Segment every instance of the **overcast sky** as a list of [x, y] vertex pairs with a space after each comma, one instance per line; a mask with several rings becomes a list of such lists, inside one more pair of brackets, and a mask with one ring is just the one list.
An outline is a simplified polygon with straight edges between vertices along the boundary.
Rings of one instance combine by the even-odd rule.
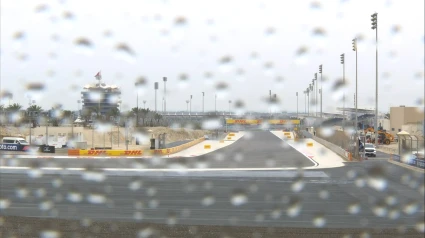
[[[11, 91], [15, 95], [12, 101], [28, 106], [28, 95], [32, 95], [37, 104], [46, 109], [57, 103], [62, 104], [66, 109], [77, 110], [82, 86], [96, 82], [94, 76], [101, 69], [104, 83], [117, 85], [122, 88], [123, 109], [136, 106], [136, 89], [133, 84], [140, 76], [148, 79], [145, 88], [139, 90], [139, 106], [145, 99], [147, 107], [154, 108], [154, 81], [160, 82], [158, 93], [158, 110], [160, 110], [163, 93], [162, 77], [167, 77], [167, 110], [186, 110], [186, 99], [193, 95], [192, 110], [202, 110], [202, 92], [205, 92], [205, 110], [214, 110], [214, 95], [218, 93], [217, 110], [228, 110], [228, 100], [243, 102], [247, 110], [269, 111], [265, 102], [270, 90], [279, 97], [279, 110], [296, 111], [296, 96], [299, 92], [299, 110], [304, 111], [305, 100], [303, 92], [314, 77], [319, 65], [323, 64], [323, 109], [332, 112], [343, 105], [340, 101], [341, 90], [334, 90], [332, 85], [343, 76], [340, 55], [345, 52], [347, 89], [347, 106], [354, 106], [353, 101], [355, 89], [355, 54], [352, 50], [352, 39], [359, 35], [358, 66], [359, 107], [374, 108], [375, 96], [375, 32], [371, 28], [371, 14], [378, 11], [379, 47], [379, 111], [388, 111], [390, 106], [420, 106], [424, 96], [424, 0], [394, 1], [385, 0], [317, 1], [260, 1], [256, 0], [234, 1], [225, 0], [203, 1], [196, 0], [92, 1], [75, 0], [69, 1], [54, 0], [49, 1], [3, 0], [1, 4], [1, 90]], [[26, 87], [36, 82], [43, 83], [45, 87], [42, 93], [28, 91]], [[216, 86], [226, 84], [225, 90]], [[119, 49], [127, 46], [129, 51]]]

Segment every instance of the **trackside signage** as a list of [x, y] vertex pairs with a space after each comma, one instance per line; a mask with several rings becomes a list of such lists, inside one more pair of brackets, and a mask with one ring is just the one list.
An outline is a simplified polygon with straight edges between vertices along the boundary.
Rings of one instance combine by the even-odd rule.
[[26, 151], [30, 149], [30, 147], [26, 145], [15, 144], [3, 143], [5, 144], [0, 144], [0, 150], [5, 151]]

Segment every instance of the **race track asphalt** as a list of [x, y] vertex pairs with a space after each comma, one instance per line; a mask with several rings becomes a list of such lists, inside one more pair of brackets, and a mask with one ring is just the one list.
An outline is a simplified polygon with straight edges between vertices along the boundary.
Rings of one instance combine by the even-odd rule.
[[[351, 162], [342, 167], [329, 169], [282, 171], [215, 171], [176, 173], [113, 173], [98, 174], [84, 171], [57, 175], [20, 172], [0, 171], [0, 205], [5, 235], [16, 234], [24, 235], [45, 230], [56, 231], [67, 236], [74, 234], [96, 234], [103, 237], [160, 237], [159, 233], [174, 237], [223, 237], [227, 235], [233, 237], [292, 237], [299, 234], [307, 234], [303, 237], [340, 237], [351, 234], [363, 235], [372, 233], [374, 237], [393, 237], [398, 236], [423, 237], [422, 228], [424, 220], [424, 175], [389, 163], [383, 160], [369, 160], [361, 162]], [[275, 158], [277, 166], [296, 166], [300, 164], [296, 152], [290, 150], [282, 155], [285, 150], [278, 138], [268, 132], [256, 132], [251, 139], [238, 141], [230, 146], [212, 153], [235, 154], [243, 152], [243, 160], [237, 161], [242, 167], [264, 165], [264, 158]], [[310, 166], [310, 161], [303, 156], [302, 166]], [[269, 151], [263, 151], [269, 146], [277, 147]], [[57, 225], [68, 222], [74, 226]]]

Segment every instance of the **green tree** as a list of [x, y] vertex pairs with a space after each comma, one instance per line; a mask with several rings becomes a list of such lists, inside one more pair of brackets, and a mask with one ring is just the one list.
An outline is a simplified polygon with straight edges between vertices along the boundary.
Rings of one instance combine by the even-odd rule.
[[16, 112], [21, 110], [22, 109], [22, 105], [18, 104], [19, 103], [15, 103], [11, 105], [9, 105], [6, 109], [6, 111], [12, 112]]
[[162, 115], [157, 113], [154, 114], [154, 119], [155, 119], [157, 123], [157, 125], [162, 118]]
[[26, 109], [28, 110], [26, 111], [40, 112], [44, 111], [43, 110], [41, 106], [36, 105], [32, 105]]
[[145, 109], [141, 109], [141, 114], [143, 127], [145, 124], [145, 120], [147, 116], [150, 112], [149, 108]]

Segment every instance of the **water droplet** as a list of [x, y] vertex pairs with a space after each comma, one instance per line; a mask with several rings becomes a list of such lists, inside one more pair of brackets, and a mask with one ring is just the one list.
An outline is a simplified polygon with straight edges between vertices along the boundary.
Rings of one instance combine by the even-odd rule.
[[147, 88], [148, 81], [144, 76], [140, 76], [136, 79], [135, 84], [136, 90], [140, 95], [144, 95], [144, 94]]
[[207, 195], [202, 199], [201, 204], [204, 206], [210, 206], [214, 204], [215, 202], [215, 198], [211, 195]]
[[171, 226], [175, 225], [177, 222], [177, 217], [175, 213], [176, 212], [169, 212], [167, 218], [167, 224]]
[[81, 38], [77, 38], [74, 42], [75, 46], [75, 51], [78, 53], [83, 54], [89, 56], [93, 55], [94, 44], [88, 39], [83, 37], [79, 37]]
[[219, 60], [219, 69], [223, 72], [227, 72], [231, 71], [233, 62], [233, 57], [229, 55], [228, 55], [221, 57]]
[[355, 180], [355, 184], [356, 186], [361, 188], [365, 186], [366, 184], [366, 180], [364, 178], [360, 177]]
[[415, 228], [418, 232], [425, 233], [425, 221], [423, 220], [421, 220], [417, 222], [416, 221]]
[[115, 48], [117, 53], [116, 55], [118, 59], [125, 61], [129, 63], [134, 63], [136, 54], [135, 53], [127, 44], [123, 43], [118, 43]]
[[240, 189], [235, 189], [233, 192], [231, 197], [231, 201], [232, 205], [236, 206], [240, 206], [248, 202], [248, 198], [245, 192], [246, 191], [244, 191]]
[[295, 217], [299, 215], [302, 209], [302, 206], [301, 199], [297, 197], [291, 197], [288, 204], [287, 215], [290, 217]]
[[139, 211], [135, 211], [137, 212], [134, 212], [133, 217], [135, 220], [142, 220], [143, 218], [143, 213]]
[[313, 32], [313, 36], [317, 36], [322, 37], [326, 36], [326, 32], [325, 29], [324, 29], [320, 27], [316, 27], [315, 29], [314, 27], [312, 34]]
[[377, 216], [379, 217], [383, 217], [387, 215], [387, 208], [386, 208], [384, 203], [380, 201], [378, 201], [374, 206], [372, 209], [373, 213]]
[[53, 180], [52, 181], [52, 186], [56, 188], [58, 188], [62, 186], [63, 182], [61, 179], [57, 178]]
[[188, 21], [187, 20], [184, 16], [180, 16], [176, 18], [175, 18], [174, 22], [175, 26], [180, 27], [186, 26]]
[[295, 59], [295, 63], [301, 65], [301, 64], [305, 64], [307, 61], [307, 55], [309, 50], [308, 47], [304, 46], [301, 46], [296, 52]]
[[323, 189], [319, 192], [319, 196], [321, 199], [325, 199], [324, 200], [329, 198], [330, 196], [329, 191], [324, 189]]
[[74, 20], [75, 16], [72, 12], [66, 11], [64, 11], [62, 15], [64, 19], [69, 20]]
[[355, 215], [353, 214], [358, 214], [360, 211], [361, 210], [360, 203], [356, 202], [352, 202], [348, 205], [347, 209], [348, 213], [352, 214]]
[[313, 225], [316, 227], [322, 228], [323, 227], [326, 225], [326, 218], [325, 218], [323, 213], [322, 213], [315, 215], [315, 217], [313, 219]]
[[8, 209], [11, 203], [9, 199], [4, 198], [0, 198], [0, 210], [3, 210]]
[[271, 217], [274, 219], [278, 219], [280, 218], [282, 214], [282, 210], [279, 208], [274, 208], [271, 212]]
[[15, 32], [13, 36], [14, 41], [15, 40], [20, 40], [18, 41], [25, 39], [25, 35], [26, 36], [24, 32], [20, 31], [16, 32]]
[[157, 231], [154, 229], [150, 227], [145, 227], [147, 228], [141, 229], [138, 233], [138, 238], [145, 238], [156, 237], [156, 235]]
[[411, 202], [406, 203], [403, 208], [403, 211], [405, 214], [412, 215], [417, 212], [418, 208], [419, 208], [418, 204], [414, 201], [409, 201]]
[[[82, 179], [86, 180], [87, 181], [103, 182], [104, 181], [106, 177], [102, 171], [96, 170], [93, 169], [89, 167], [90, 168], [86, 168], [86, 169], [82, 174]], [[100, 127], [100, 124], [99, 125]]]
[[265, 218], [264, 214], [260, 213], [257, 213], [255, 216], [255, 221], [258, 222], [262, 222], [266, 219]]
[[41, 13], [45, 12], [49, 10], [49, 6], [46, 4], [40, 4], [36, 6], [35, 11], [37, 13]]
[[401, 28], [403, 28], [399, 25], [393, 25], [391, 29], [392, 34], [395, 34], [393, 35], [400, 33], [401, 32]]
[[44, 230], [40, 232], [40, 238], [57, 238], [61, 237], [61, 233], [59, 231], [53, 230]]
[[311, 1], [310, 7], [314, 10], [320, 10], [321, 8], [321, 3], [317, 1], [313, 1], [312, 3]]
[[151, 197], [156, 195], [157, 191], [158, 190], [154, 187], [149, 187], [146, 192], [148, 196], [150, 196]]
[[46, 190], [43, 188], [39, 188], [34, 191], [36, 192], [34, 192], [37, 197], [40, 198], [44, 197], [46, 194]]
[[53, 202], [50, 201], [50, 200], [46, 200], [42, 202], [39, 205], [39, 209], [43, 211], [47, 211], [53, 208]]
[[154, 209], [156, 209], [159, 205], [159, 201], [155, 199], [153, 199], [149, 201], [148, 204], [149, 208]]
[[303, 177], [302, 176], [298, 176], [294, 181], [291, 186], [291, 190], [294, 192], [299, 192], [303, 189], [305, 184], [304, 181]]
[[93, 192], [89, 194], [88, 193], [87, 200], [88, 202], [94, 204], [101, 204], [106, 202], [106, 198], [104, 194]]
[[140, 180], [136, 179], [132, 181], [131, 181], [128, 186], [130, 190], [135, 191], [139, 190], [142, 186], [142, 182]]
[[400, 211], [398, 210], [399, 209], [393, 208], [389, 210], [388, 214], [388, 218], [394, 220], [398, 219], [400, 216]]
[[388, 195], [385, 199], [386, 203], [391, 206], [396, 205], [398, 202], [397, 197], [393, 194]]
[[381, 166], [375, 166], [368, 170], [368, 185], [373, 188], [379, 191], [382, 191], [386, 189], [387, 187], [386, 173], [383, 167]]
[[23, 184], [19, 185], [18, 186], [15, 190], [16, 196], [21, 199], [26, 198], [28, 196], [29, 192], [28, 188]]
[[134, 208], [138, 210], [140, 210], [144, 208], [144, 204], [143, 201], [136, 201], [134, 204]]
[[82, 195], [78, 190], [74, 189], [70, 189], [70, 190], [67, 195], [67, 200], [72, 202], [75, 203], [81, 202], [83, 200], [83, 196]]

